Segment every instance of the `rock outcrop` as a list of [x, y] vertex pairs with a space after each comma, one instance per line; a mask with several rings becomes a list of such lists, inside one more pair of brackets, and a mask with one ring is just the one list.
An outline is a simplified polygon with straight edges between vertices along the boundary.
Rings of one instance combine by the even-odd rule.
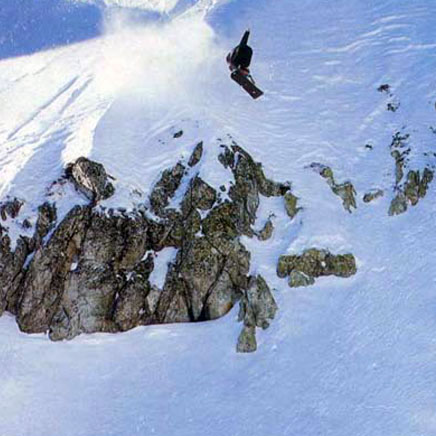
[[390, 216], [402, 214], [407, 211], [409, 205], [414, 206], [418, 204], [419, 200], [425, 197], [429, 184], [433, 181], [434, 173], [430, 168], [426, 167], [422, 172], [418, 170], [409, 170], [404, 178], [404, 174], [407, 162], [407, 157], [410, 153], [411, 149], [408, 145], [410, 135], [397, 132], [393, 137], [390, 147], [391, 155], [395, 161], [395, 183], [394, 187], [395, 195], [391, 202], [388, 213]]
[[[20, 237], [14, 251], [5, 229], [1, 228], [0, 263], [0, 315], [5, 309], [15, 314], [21, 330], [30, 333], [48, 332], [52, 340], [70, 339], [81, 333], [124, 331], [140, 325], [211, 320], [223, 316], [240, 300], [245, 328], [258, 327], [265, 328], [278, 309], [266, 283], [261, 277], [249, 277], [250, 254], [241, 242], [242, 234], [251, 237], [257, 234], [253, 229], [261, 196], [284, 196], [289, 190], [289, 186], [266, 179], [260, 164], [236, 144], [225, 146], [220, 160], [229, 171], [229, 177], [233, 179], [226, 200], [222, 201], [216, 190], [196, 174], [194, 168], [201, 161], [203, 144], [198, 143], [187, 164], [181, 162], [166, 170], [153, 188], [149, 200], [152, 214], [148, 213], [146, 204], [129, 212], [98, 207], [97, 204], [115, 193], [103, 166], [82, 157], [66, 168], [66, 178], [91, 201], [87, 206], [74, 206], [59, 223], [55, 205], [47, 202], [40, 207], [33, 238]], [[149, 279], [154, 269], [156, 253], [167, 247], [174, 247], [177, 252], [167, 271], [162, 289], [158, 289]], [[272, 234], [272, 222], [268, 221], [259, 238], [266, 239]], [[240, 349], [253, 348], [251, 335]], [[11, 215], [19, 206], [5, 208], [5, 215]]]
[[422, 176], [419, 170], [408, 172], [406, 179], [403, 185], [397, 187], [397, 193], [390, 205], [389, 212], [388, 212], [390, 216], [403, 213], [407, 211], [408, 205], [415, 206], [418, 204], [419, 200], [425, 197], [429, 185], [432, 181], [434, 176], [433, 172], [429, 168], [425, 168], [422, 174]]
[[243, 322], [243, 328], [238, 339], [237, 348], [237, 352], [252, 352], [257, 349], [257, 345], [255, 333], [256, 327], [264, 329], [268, 328], [271, 322], [274, 318], [278, 309], [277, 305], [267, 284], [263, 278], [260, 276], [250, 278], [247, 289], [243, 290], [243, 295], [240, 301], [240, 306], [238, 320]]
[[288, 283], [290, 287], [308, 286], [314, 283], [316, 277], [333, 275], [345, 278], [355, 274], [357, 270], [355, 260], [353, 254], [335, 255], [326, 250], [310, 249], [305, 251], [300, 255], [284, 255], [280, 256], [277, 268], [277, 275], [282, 278], [288, 277]]
[[341, 198], [344, 209], [351, 213], [353, 208], [356, 209], [357, 207], [355, 198], [356, 192], [353, 185], [350, 181], [346, 181], [340, 185], [336, 183], [332, 169], [329, 167], [319, 163], [312, 163], [311, 168], [318, 172], [327, 182], [333, 193]]
[[102, 164], [92, 161], [84, 157], [80, 157], [73, 163], [67, 166], [66, 171], [66, 175], [73, 183], [78, 191], [82, 193], [94, 204], [103, 199], [106, 199], [113, 195], [115, 189], [112, 184], [108, 181], [108, 176], [104, 167]]
[[5, 221], [9, 218], [15, 218], [19, 215], [20, 210], [24, 203], [24, 201], [14, 197], [14, 198], [6, 200], [6, 201], [0, 203], [0, 218], [4, 221]]
[[298, 200], [299, 199], [295, 196], [289, 191], [284, 195], [285, 209], [286, 211], [288, 216], [292, 219], [294, 218], [301, 209], [302, 208], [297, 206]]
[[381, 197], [384, 195], [384, 191], [380, 189], [376, 189], [366, 193], [363, 197], [363, 202], [368, 203], [369, 203], [380, 197]]
[[199, 142], [195, 147], [193, 152], [188, 162], [189, 167], [193, 167], [199, 163], [202, 157], [203, 153], [203, 142]]

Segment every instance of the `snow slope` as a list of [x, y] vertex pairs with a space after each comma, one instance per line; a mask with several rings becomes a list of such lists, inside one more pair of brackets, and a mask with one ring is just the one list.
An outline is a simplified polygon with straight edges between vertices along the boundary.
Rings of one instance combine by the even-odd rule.
[[[48, 196], [50, 183], [61, 175], [63, 166], [82, 154], [101, 162], [116, 179], [116, 195], [106, 204], [132, 207], [139, 199], [131, 194], [135, 189], [144, 197], [163, 169], [188, 156], [198, 140], [204, 140], [207, 164], [200, 168], [201, 176], [216, 186], [222, 179], [215, 161], [217, 140], [229, 134], [263, 164], [267, 175], [279, 181], [290, 180], [304, 210], [293, 223], [287, 219], [280, 199], [262, 199], [258, 227], [274, 212], [275, 233], [270, 241], [243, 240], [252, 253], [252, 273], [260, 272], [274, 289], [280, 312], [270, 328], [258, 335], [259, 350], [253, 355], [236, 355], [235, 344], [240, 328], [234, 311], [221, 320], [202, 324], [153, 326], [115, 335], [95, 334], [63, 343], [51, 343], [45, 336], [20, 334], [11, 316], [0, 317], [0, 436], [186, 435], [425, 436], [436, 435], [436, 317], [434, 307], [436, 296], [436, 209], [434, 185], [418, 206], [397, 217], [387, 217], [395, 176], [389, 146], [395, 131], [410, 133], [410, 170], [435, 164], [435, 88], [436, 44], [432, 39], [436, 22], [436, 4], [426, 0], [357, 1], [269, 1], [124, 1], [86, 2], [101, 9], [101, 36], [76, 33], [73, 43], [22, 57], [2, 56], [0, 63], [0, 196], [15, 195], [26, 200], [28, 214]], [[274, 273], [278, 256], [314, 246], [356, 255], [359, 273], [350, 279], [323, 278], [312, 287], [292, 289]], [[255, 50], [252, 71], [266, 95], [255, 103], [229, 80], [223, 57], [249, 25]], [[358, 209], [349, 215], [320, 176], [307, 167], [314, 161], [331, 166], [338, 181], [351, 180], [358, 191]], [[384, 188], [386, 196], [367, 206], [360, 199], [371, 188]], [[53, 193], [64, 209], [81, 198], [70, 191]], [[383, 82], [392, 85], [392, 98], [376, 91]], [[387, 102], [401, 103], [397, 112], [386, 111]], [[176, 140], [172, 135], [182, 128], [184, 135]], [[31, 13], [45, 14], [43, 7]]]

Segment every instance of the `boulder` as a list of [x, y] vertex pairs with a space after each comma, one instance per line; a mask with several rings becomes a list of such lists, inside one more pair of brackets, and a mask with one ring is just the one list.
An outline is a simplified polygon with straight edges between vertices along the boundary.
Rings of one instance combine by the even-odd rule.
[[251, 352], [256, 351], [257, 347], [255, 332], [256, 327], [264, 329], [268, 328], [271, 322], [274, 318], [278, 309], [277, 305], [267, 284], [259, 274], [257, 277], [250, 277], [247, 289], [244, 291], [240, 301], [238, 320], [243, 322], [243, 328], [238, 339], [237, 348], [237, 352]]
[[384, 191], [380, 189], [376, 189], [367, 193], [363, 196], [363, 200], [366, 204], [367, 203], [371, 202], [378, 198], [383, 196], [384, 195]]
[[263, 228], [260, 232], [257, 233], [257, 236], [260, 241], [265, 241], [271, 238], [272, 235], [274, 230], [274, 226], [272, 221], [270, 217], [266, 222]]
[[243, 321], [245, 326], [253, 326], [265, 329], [269, 327], [270, 323], [274, 318], [278, 309], [277, 305], [269, 288], [262, 276], [258, 275], [257, 277], [250, 277], [247, 289], [244, 290], [240, 303], [240, 308], [238, 317], [238, 321]]
[[201, 141], [196, 145], [192, 154], [188, 162], [188, 166], [191, 167], [193, 167], [199, 163], [202, 157], [203, 153], [203, 142]]
[[113, 195], [115, 191], [114, 186], [108, 180], [108, 176], [104, 167], [102, 164], [92, 161], [84, 157], [79, 157], [74, 163], [70, 164], [66, 167], [66, 175], [68, 179], [72, 181], [78, 191], [82, 193], [94, 204], [101, 200], [106, 199]]
[[329, 167], [319, 163], [312, 163], [311, 168], [318, 172], [327, 182], [331, 189], [333, 193], [341, 198], [344, 209], [351, 213], [352, 212], [352, 208], [356, 209], [357, 207], [355, 198], [356, 192], [353, 185], [350, 181], [345, 181], [344, 183], [338, 184], [336, 183], [332, 169]]
[[295, 196], [289, 191], [284, 195], [285, 209], [286, 211], [288, 216], [292, 219], [294, 218], [301, 209], [300, 207], [297, 207], [298, 198]]
[[356, 273], [357, 269], [355, 260], [353, 254], [335, 255], [326, 250], [312, 249], [308, 249], [300, 255], [284, 255], [280, 256], [277, 268], [277, 275], [283, 278], [289, 275], [289, 284], [291, 287], [302, 286], [307, 286], [314, 283], [313, 279], [322, 276], [326, 276], [333, 275], [346, 278]]

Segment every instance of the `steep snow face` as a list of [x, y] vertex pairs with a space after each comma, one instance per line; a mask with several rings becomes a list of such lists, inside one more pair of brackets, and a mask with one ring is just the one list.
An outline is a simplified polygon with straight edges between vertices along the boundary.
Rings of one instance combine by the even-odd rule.
[[[213, 323], [140, 328], [126, 334], [85, 336], [68, 343], [52, 344], [43, 336], [20, 335], [11, 316], [0, 318], [0, 403], [0, 435], [133, 435], [137, 434], [222, 435], [360, 435], [410, 436], [436, 434], [435, 331], [436, 257], [435, 186], [418, 205], [399, 217], [387, 217], [388, 206], [394, 195], [395, 165], [389, 150], [394, 133], [409, 134], [408, 169], [434, 167], [435, 89], [434, 85], [436, 5], [426, 0], [369, 2], [304, 0], [297, 2], [260, 0], [153, 2], [138, 2], [131, 6], [154, 9], [159, 14], [139, 24], [130, 13], [112, 14], [100, 38], [21, 58], [4, 58], [0, 63], [0, 135], [1, 193], [26, 198], [30, 209], [47, 198], [46, 187], [61, 174], [64, 164], [84, 154], [102, 162], [116, 179], [117, 194], [106, 204], [132, 207], [137, 200], [130, 195], [134, 189], [147, 192], [162, 170], [188, 154], [198, 140], [203, 140], [209, 164], [200, 168], [201, 176], [216, 187], [221, 179], [215, 164], [216, 139], [229, 134], [264, 164], [266, 174], [277, 180], [290, 180], [304, 210], [291, 223], [278, 199], [262, 200], [257, 226], [274, 213], [275, 233], [270, 241], [243, 240], [252, 253], [252, 273], [262, 273], [275, 292], [280, 310], [278, 318], [259, 338], [259, 352], [249, 356], [236, 355], [234, 348], [240, 326], [235, 323], [236, 312]], [[290, 289], [274, 272], [279, 254], [299, 252], [313, 246], [337, 252], [351, 251], [358, 259], [359, 274], [345, 281], [326, 277], [309, 288]], [[255, 49], [252, 72], [266, 96], [254, 102], [229, 80], [223, 59], [248, 25], [252, 29], [251, 43]], [[315, 161], [331, 166], [338, 181], [351, 180], [358, 191], [358, 209], [349, 215], [321, 177], [307, 167]], [[367, 206], [360, 199], [371, 188], [384, 188], [385, 196]], [[71, 191], [56, 194], [65, 209], [80, 198]], [[390, 93], [377, 92], [378, 86], [389, 83]], [[173, 134], [182, 128], [184, 135], [175, 140]], [[399, 109], [387, 110], [388, 103]]]
[[[200, 71], [209, 71], [203, 67], [208, 55], [213, 58], [217, 50], [213, 42], [213, 30], [196, 14], [169, 21], [140, 24], [128, 13], [118, 9], [109, 14], [104, 23], [104, 36], [87, 42], [38, 53], [31, 56], [7, 59], [1, 62], [0, 102], [3, 108], [0, 124], [0, 160], [2, 167], [0, 186], [1, 197], [16, 196], [27, 201], [22, 213], [29, 217], [41, 202], [53, 199], [53, 193], [47, 189], [62, 174], [64, 165], [80, 156], [94, 156], [116, 164], [119, 170], [112, 174], [120, 182], [114, 202], [130, 209], [134, 204], [130, 199], [131, 190], [138, 189], [144, 191], [150, 187], [150, 178], [146, 176], [141, 183], [132, 183], [132, 174], [151, 174], [152, 181], [167, 162], [163, 151], [158, 165], [144, 170], [149, 153], [157, 154], [146, 138], [155, 138], [156, 129], [164, 130], [179, 121], [186, 101], [202, 92], [196, 87], [202, 82]], [[75, 200], [67, 193], [56, 193], [56, 200], [64, 213]], [[170, 163], [178, 158], [172, 147]], [[130, 146], [125, 143], [128, 135], [133, 135]], [[18, 235], [20, 230], [15, 228], [14, 235]]]

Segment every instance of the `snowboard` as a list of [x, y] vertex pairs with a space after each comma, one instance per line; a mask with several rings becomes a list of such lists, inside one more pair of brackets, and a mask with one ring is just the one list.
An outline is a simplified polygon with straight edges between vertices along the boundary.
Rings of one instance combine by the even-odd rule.
[[243, 88], [253, 99], [257, 99], [259, 97], [263, 95], [263, 92], [245, 76], [240, 73], [240, 72], [236, 70], [231, 73], [231, 78]]

